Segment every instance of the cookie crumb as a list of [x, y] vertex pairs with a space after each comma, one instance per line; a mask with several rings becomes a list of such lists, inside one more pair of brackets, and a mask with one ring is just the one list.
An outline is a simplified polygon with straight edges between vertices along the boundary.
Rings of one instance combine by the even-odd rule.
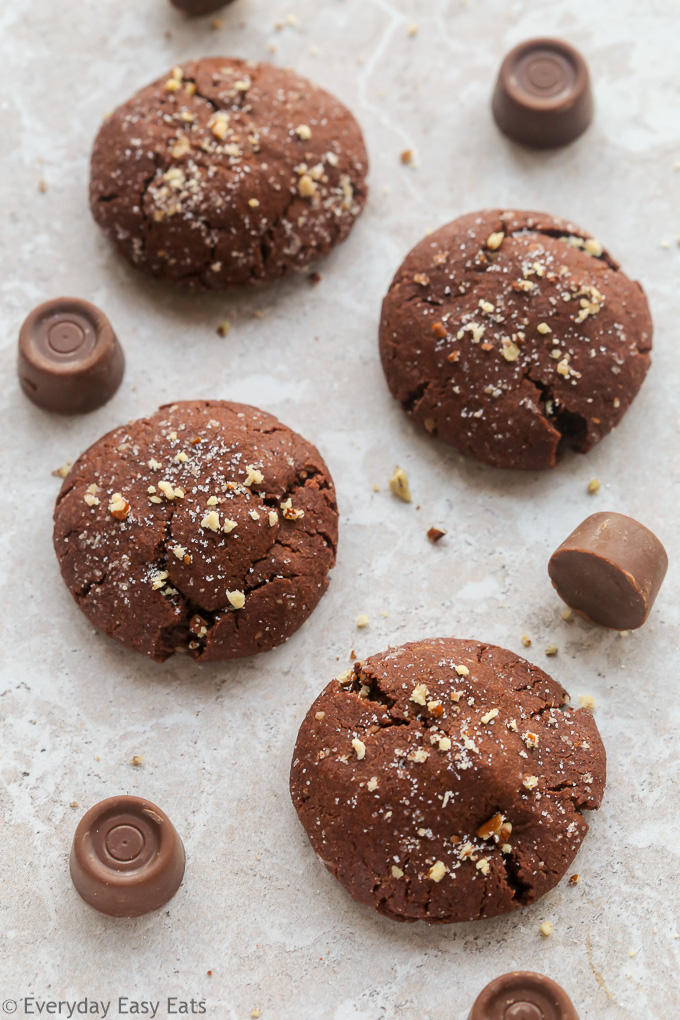
[[521, 638], [521, 642], [524, 647], [530, 647], [532, 643], [532, 639], [528, 634], [524, 633]]
[[572, 875], [571, 875], [569, 879], [569, 884], [572, 885], [576, 885], [580, 883], [580, 876], [576, 873]]
[[545, 652], [546, 656], [553, 657], [557, 655], [559, 650], [557, 646], [553, 644], [551, 644], [546, 647]]
[[595, 700], [593, 696], [589, 695], [579, 695], [579, 707], [587, 710], [594, 713], [595, 707]]
[[427, 536], [430, 542], [434, 544], [438, 543], [447, 533], [446, 530], [440, 529], [434, 526], [429, 528], [427, 532]]
[[408, 37], [414, 37], [418, 34], [419, 30], [419, 26], [415, 23], [411, 23], [408, 28]]
[[411, 164], [413, 160], [414, 155], [412, 149], [408, 149], [403, 151], [402, 152], [400, 158], [402, 164], [407, 165]]
[[140, 767], [144, 764], [144, 760], [143, 756], [139, 755], [133, 755], [130, 761], [130, 765], [134, 767]]
[[357, 628], [362, 629], [368, 626], [370, 621], [368, 615], [364, 613], [360, 613], [356, 619], [356, 624]]
[[392, 493], [404, 502], [410, 503], [412, 498], [406, 473], [401, 467], [396, 466], [389, 482], [389, 486]]
[[589, 481], [587, 488], [587, 492], [592, 495], [597, 493], [600, 488], [600, 481], [595, 477]]
[[220, 336], [225, 337], [227, 336], [230, 330], [231, 326], [230, 321], [225, 319], [218, 326], [216, 331]]
[[544, 937], [550, 937], [553, 932], [553, 926], [551, 922], [545, 921], [540, 927], [540, 934]]

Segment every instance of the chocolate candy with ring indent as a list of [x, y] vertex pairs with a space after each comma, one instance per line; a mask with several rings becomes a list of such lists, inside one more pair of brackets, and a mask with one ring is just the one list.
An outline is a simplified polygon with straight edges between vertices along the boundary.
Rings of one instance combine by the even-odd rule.
[[118, 796], [100, 802], [85, 814], [76, 829], [70, 857], [70, 873], [77, 891], [84, 900], [102, 913], [117, 917], [130, 917], [142, 915], [160, 908], [174, 896], [182, 881], [185, 868], [185, 851], [181, 840], [166, 814], [149, 800], [131, 796]]
[[229, 4], [234, 0], [171, 0], [171, 3], [177, 8], [190, 16], [198, 16], [213, 13]]
[[516, 971], [506, 974], [495, 979], [486, 986], [476, 1000], [467, 1020], [579, 1020], [578, 1015], [568, 995], [557, 983], [545, 976], [537, 973]]
[[564, 41], [551, 38], [538, 38], [521, 43], [505, 57], [498, 76], [492, 101], [493, 114], [500, 129], [513, 140], [527, 146], [542, 149], [554, 148], [566, 145], [578, 138], [587, 128], [592, 120], [593, 102], [589, 73], [586, 63], [577, 50]]
[[18, 371], [21, 387], [30, 400], [43, 409], [63, 414], [84, 413], [102, 406], [115, 394], [123, 377], [125, 362], [122, 349], [107, 317], [93, 304], [78, 298], [61, 297], [42, 304], [30, 313], [20, 331], [18, 355]]
[[668, 565], [667, 553], [660, 541], [648, 528], [633, 519], [619, 513], [601, 512], [592, 515], [582, 522], [551, 556], [548, 569], [553, 585], [562, 599], [574, 610], [594, 622], [606, 627], [622, 631], [639, 628], [646, 620], [664, 579]]

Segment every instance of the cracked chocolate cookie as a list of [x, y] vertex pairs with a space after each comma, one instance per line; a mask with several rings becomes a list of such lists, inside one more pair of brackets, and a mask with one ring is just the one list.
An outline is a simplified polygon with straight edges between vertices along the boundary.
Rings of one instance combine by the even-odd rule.
[[564, 447], [586, 453], [619, 423], [639, 389], [649, 368], [653, 326], [642, 286], [628, 278], [598, 241], [569, 222], [542, 213], [487, 211], [462, 216], [423, 240], [411, 251], [397, 273], [383, 302], [379, 349], [388, 387], [410, 416], [430, 432], [463, 453], [495, 467], [539, 470], [553, 467]]
[[324, 461], [313, 446], [269, 414], [249, 406], [221, 401], [194, 401], [163, 406], [153, 415], [113, 430], [88, 449], [73, 465], [63, 484], [55, 509], [54, 543], [63, 578], [80, 608], [94, 625], [127, 646], [162, 661], [180, 650], [204, 661], [246, 656], [275, 647], [292, 635], [310, 615], [325, 592], [336, 555], [338, 515], [333, 484]]
[[507, 650], [474, 641], [435, 639], [405, 645], [371, 657], [341, 674], [325, 688], [308, 712], [298, 736], [291, 769], [291, 795], [301, 821], [319, 858], [356, 900], [393, 919], [445, 923], [489, 918], [531, 903], [555, 886], [572, 862], [587, 831], [583, 808], [599, 808], [605, 785], [605, 751], [591, 713], [567, 708], [568, 694], [542, 670]]
[[90, 202], [94, 218], [126, 260], [155, 277], [203, 290], [275, 280], [295, 269], [302, 270], [346, 238], [366, 202], [368, 160], [360, 128], [349, 110], [338, 100], [295, 73], [263, 63], [216, 57], [180, 65], [138, 93], [106, 119], [95, 141], [91, 165]]

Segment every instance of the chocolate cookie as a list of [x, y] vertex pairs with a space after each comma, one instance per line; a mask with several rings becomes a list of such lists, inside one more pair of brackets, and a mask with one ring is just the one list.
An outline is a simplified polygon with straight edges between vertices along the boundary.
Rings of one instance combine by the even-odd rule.
[[641, 285], [629, 279], [596, 240], [569, 222], [540, 213], [485, 211], [461, 217], [420, 242], [405, 259], [384, 299], [380, 332], [381, 359], [390, 390], [412, 418], [459, 451], [492, 466], [535, 470], [553, 467], [565, 446], [586, 453], [618, 424], [637, 393], [649, 367], [653, 325]]
[[95, 219], [128, 262], [151, 275], [196, 288], [215, 289], [276, 279], [295, 269], [303, 269], [347, 237], [366, 200], [367, 155], [359, 126], [350, 112], [337, 99], [291, 71], [249, 61], [216, 57], [183, 64], [143, 89], [106, 119], [95, 142], [91, 167], [90, 202]]
[[63, 578], [81, 609], [95, 626], [126, 645], [162, 662], [176, 651], [186, 651], [201, 661], [234, 658], [270, 649], [289, 638], [310, 615], [328, 586], [327, 574], [335, 562], [338, 517], [333, 484], [324, 461], [313, 446], [265, 412], [249, 406], [221, 401], [196, 401], [166, 405], [151, 416], [113, 430], [88, 449], [73, 465], [63, 484], [55, 510], [54, 542]]
[[534, 665], [501, 648], [472, 641], [437, 639], [404, 645], [355, 664], [328, 685], [314, 703], [300, 728], [291, 769], [291, 796], [316, 854], [356, 900], [393, 919], [442, 923], [488, 918], [533, 902], [555, 886], [571, 864], [588, 829], [581, 810], [600, 806], [605, 784], [605, 751], [591, 713], [564, 707], [569, 699], [562, 687]]
[[230, 4], [234, 0], [170, 0], [174, 6], [190, 16], [199, 16], [215, 12]]

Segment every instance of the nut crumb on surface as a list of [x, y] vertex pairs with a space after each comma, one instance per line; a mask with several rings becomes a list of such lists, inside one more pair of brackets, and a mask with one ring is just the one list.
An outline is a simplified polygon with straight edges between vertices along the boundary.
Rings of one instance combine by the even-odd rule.
[[437, 543], [447, 534], [446, 530], [442, 529], [433, 526], [428, 529], [427, 534], [429, 541], [433, 544]]
[[545, 921], [540, 927], [540, 934], [544, 937], [550, 937], [553, 932], [553, 926], [551, 922]]
[[230, 321], [225, 319], [218, 326], [216, 331], [221, 337], [226, 337], [230, 331], [231, 325]]
[[133, 755], [130, 761], [131, 766], [136, 767], [141, 767], [144, 762], [143, 756], [139, 755]]
[[357, 628], [362, 629], [368, 626], [370, 621], [368, 615], [364, 613], [360, 613], [356, 619], [356, 624]]
[[392, 493], [404, 502], [410, 503], [412, 498], [406, 473], [402, 468], [396, 466], [389, 482], [389, 486]]
[[553, 644], [549, 644], [545, 649], [546, 656], [553, 657], [557, 655], [559, 650], [557, 646]]
[[592, 495], [597, 493], [600, 488], [600, 483], [598, 479], [594, 476], [589, 482], [587, 486], [587, 492]]
[[580, 707], [592, 712], [595, 710], [595, 700], [593, 696], [589, 695], [579, 695], [579, 707]]
[[521, 638], [521, 642], [524, 647], [530, 647], [532, 643], [532, 639], [528, 634], [524, 633]]

